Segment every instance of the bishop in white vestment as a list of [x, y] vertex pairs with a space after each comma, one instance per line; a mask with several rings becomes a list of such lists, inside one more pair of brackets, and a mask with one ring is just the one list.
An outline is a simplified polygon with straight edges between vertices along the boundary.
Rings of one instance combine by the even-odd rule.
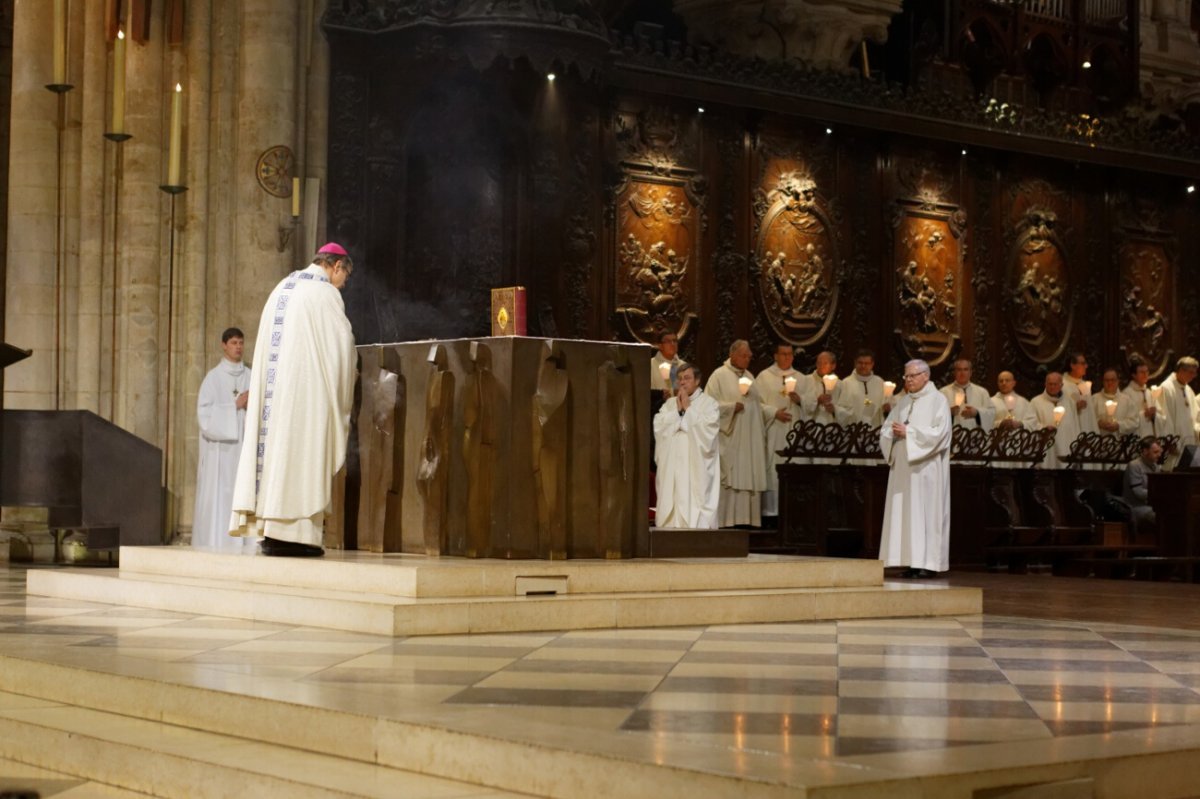
[[904, 370], [905, 394], [897, 400], [880, 429], [881, 450], [890, 468], [879, 557], [886, 566], [909, 566], [907, 576], [930, 577], [949, 568], [950, 505], [950, 455], [952, 427], [949, 405], [944, 396], [929, 383], [930, 371], [926, 361], [916, 360], [906, 363]]
[[720, 410], [717, 403], [700, 389], [698, 373], [693, 366], [684, 366], [676, 375], [678, 384], [677, 394], [666, 401], [655, 416], [654, 427], [656, 446], [656, 494], [655, 525], [661, 527], [699, 529], [717, 529], [720, 494], [720, 454], [717, 440], [720, 423]]
[[250, 381], [247, 418], [253, 421], [240, 453], [230, 529], [234, 535], [264, 536], [262, 554], [296, 556], [323, 555], [323, 530], [332, 495], [332, 478], [344, 463], [355, 379], [356, 355], [350, 321], [346, 318], [341, 293], [353, 265], [342, 246], [330, 243], [321, 248], [309, 267], [286, 276], [273, 290], [266, 303], [258, 331], [256, 357], [258, 364]]
[[767, 488], [762, 496], [762, 512], [764, 516], [777, 516], [779, 512], [779, 485], [776, 465], [787, 460], [777, 453], [787, 447], [787, 436], [793, 425], [803, 418], [811, 418], [817, 407], [817, 396], [815, 384], [793, 369], [794, 350], [791, 344], [781, 343], [776, 346], [774, 357], [775, 363], [761, 372], [755, 379], [755, 388], [765, 404], [774, 408], [774, 415], [766, 421]]
[[1162, 418], [1159, 435], [1175, 435], [1180, 438], [1174, 450], [1168, 453], [1163, 470], [1172, 471], [1178, 463], [1184, 447], [1197, 444], [1197, 433], [1200, 428], [1200, 411], [1198, 411], [1196, 394], [1189, 384], [1196, 378], [1198, 372], [1197, 359], [1186, 355], [1178, 360], [1174, 374], [1162, 381], [1158, 405]]
[[[755, 386], [748, 366], [752, 356], [749, 344], [741, 339], [731, 346], [729, 359], [712, 374], [704, 392], [718, 403], [720, 410], [720, 463], [721, 483], [719, 524], [722, 528], [742, 525], [761, 526], [761, 493], [767, 489], [767, 468], [764, 426], [766, 420], [774, 416], [774, 409], [764, 404]], [[739, 385], [744, 385], [746, 393], [742, 393]]]
[[1139, 359], [1131, 365], [1131, 379], [1121, 393], [1129, 399], [1128, 407], [1134, 415], [1136, 426], [1132, 429], [1142, 438], [1149, 436], [1157, 436], [1159, 427], [1158, 410], [1152, 395], [1149, 383], [1149, 366]]
[[231, 514], [233, 488], [243, 437], [250, 370], [242, 361], [244, 335], [239, 328], [228, 328], [222, 335], [223, 360], [207, 374], [199, 389], [197, 404], [197, 415], [200, 433], [198, 443], [199, 452], [192, 534], [192, 547], [235, 553], [242, 551], [244, 542], [252, 546], [256, 540], [229, 536], [227, 523]]

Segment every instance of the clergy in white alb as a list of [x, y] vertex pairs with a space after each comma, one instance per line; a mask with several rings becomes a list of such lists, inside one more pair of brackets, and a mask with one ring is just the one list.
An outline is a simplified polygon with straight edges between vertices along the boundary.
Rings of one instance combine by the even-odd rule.
[[952, 426], [949, 405], [944, 396], [931, 385], [929, 365], [921, 360], [913, 360], [904, 365], [905, 394], [896, 401], [880, 430], [881, 451], [890, 467], [879, 558], [888, 566], [904, 566], [909, 568], [908, 576], [929, 577], [949, 569], [950, 504], [950, 457]]
[[[816, 358], [814, 371], [806, 376], [811, 382], [816, 395], [816, 403], [810, 416], [805, 415], [802, 407], [802, 416], [806, 421], [810, 419], [822, 424], [837, 423], [836, 408], [833, 402], [833, 394], [839, 379], [836, 374], [837, 362], [836, 356], [831, 351], [821, 351]], [[812, 458], [814, 464], [838, 465], [842, 462], [840, 458]], [[832, 384], [831, 388], [827, 383]]]
[[720, 494], [720, 449], [717, 441], [720, 425], [720, 410], [717, 403], [700, 389], [698, 371], [693, 366], [684, 366], [676, 375], [678, 385], [676, 395], [665, 401], [653, 420], [656, 445], [656, 494], [655, 525], [661, 527], [699, 529], [717, 529]]
[[263, 311], [256, 342], [257, 366], [250, 381], [247, 417], [252, 421], [240, 453], [230, 529], [234, 535], [265, 536], [261, 551], [267, 555], [313, 556], [323, 554], [323, 530], [332, 495], [332, 478], [344, 463], [355, 379], [356, 355], [350, 321], [346, 318], [341, 292], [352, 270], [352, 261], [340, 245], [330, 243], [321, 248], [311, 265], [284, 278], [271, 293]]
[[[1037, 418], [1038, 429], [1053, 429], [1055, 433], [1055, 441], [1040, 464], [1042, 468], [1053, 469], [1066, 468], [1070, 463], [1065, 460], [1070, 454], [1071, 445], [1079, 435], [1080, 431], [1076, 406], [1063, 392], [1063, 378], [1060, 372], [1051, 372], [1046, 375], [1043, 393], [1033, 398], [1030, 402], [1033, 411]], [[1056, 418], [1055, 408], [1062, 408], [1061, 420]]]
[[[1014, 375], [1008, 371], [1001, 371], [997, 378], [998, 391], [992, 396], [991, 400], [996, 413], [994, 425], [995, 429], [1007, 431], [1022, 429], [1033, 430], [1038, 429], [1038, 420], [1028, 400], [1015, 392], [1016, 382]], [[993, 461], [993, 468], [1021, 468], [1031, 464], [1009, 461]]]
[[776, 346], [773, 364], [759, 373], [755, 380], [755, 388], [765, 403], [774, 409], [774, 415], [766, 421], [767, 488], [762, 496], [762, 515], [767, 516], [777, 516], [779, 512], [779, 486], [776, 466], [787, 460], [777, 453], [787, 447], [787, 434], [800, 419], [811, 416], [817, 407], [815, 384], [793, 369], [794, 351], [792, 344], [780, 343]]
[[867, 350], [860, 350], [856, 356], [854, 372], [838, 383], [833, 398], [837, 420], [840, 424], [845, 425], [862, 422], [874, 427], [880, 425], [885, 416], [884, 380], [873, 373], [874, 361], [873, 353]]
[[1185, 446], [1197, 444], [1197, 434], [1200, 429], [1200, 412], [1197, 408], [1196, 394], [1189, 384], [1196, 378], [1198, 371], [1198, 361], [1190, 356], [1184, 356], [1178, 360], [1174, 374], [1163, 380], [1158, 405], [1162, 418], [1159, 436], [1174, 435], [1180, 438], [1173, 450], [1169, 451], [1164, 464], [1164, 470], [1173, 470], [1178, 462]]
[[1132, 430], [1142, 437], [1158, 435], [1158, 409], [1151, 392], [1149, 381], [1149, 366], [1139, 358], [1130, 362], [1130, 380], [1121, 393], [1129, 399], [1128, 406], [1135, 417], [1136, 427]]
[[[704, 392], [718, 403], [720, 410], [720, 464], [721, 482], [719, 525], [724, 528], [738, 525], [761, 526], [761, 493], [767, 489], [767, 466], [764, 427], [766, 420], [774, 416], [774, 409], [764, 404], [753, 382], [753, 376], [747, 368], [752, 356], [748, 342], [739, 339], [731, 346], [729, 359], [710, 376]], [[738, 386], [745, 386], [745, 394]]]
[[1102, 375], [1101, 391], [1092, 393], [1089, 412], [1091, 415], [1098, 433], [1104, 436], [1115, 436], [1120, 437], [1136, 431], [1141, 410], [1140, 404], [1135, 408], [1133, 402], [1128, 395], [1120, 390], [1119, 375], [1115, 368], [1107, 368]]
[[1089, 412], [1090, 406], [1090, 396], [1092, 392], [1092, 382], [1085, 379], [1088, 369], [1088, 363], [1085, 355], [1078, 351], [1071, 354], [1068, 359], [1067, 371], [1063, 376], [1063, 389], [1064, 399], [1074, 404], [1080, 432], [1097, 432], [1094, 416]]
[[940, 389], [950, 406], [954, 425], [991, 431], [996, 415], [995, 408], [984, 388], [971, 382], [973, 368], [970, 360], [960, 359], [953, 364], [954, 381]]
[[678, 355], [678, 340], [676, 334], [672, 332], [665, 332], [660, 335], [658, 346], [658, 352], [652, 357], [650, 373], [650, 385], [653, 390], [664, 392], [668, 395], [675, 391], [678, 370], [686, 364]]
[[232, 505], [232, 493], [243, 438], [250, 370], [243, 362], [244, 334], [239, 328], [231, 327], [222, 333], [222, 362], [208, 372], [200, 387], [197, 400], [197, 414], [199, 429], [198, 447], [199, 451], [192, 533], [192, 547], [233, 553], [241, 552], [245, 543], [252, 547], [256, 542], [254, 538], [239, 538], [228, 535], [228, 526]]

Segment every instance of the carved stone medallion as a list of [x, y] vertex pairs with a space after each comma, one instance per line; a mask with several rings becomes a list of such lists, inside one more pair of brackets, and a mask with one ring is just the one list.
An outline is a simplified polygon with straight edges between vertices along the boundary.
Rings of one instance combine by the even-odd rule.
[[292, 151], [285, 145], [277, 145], [263, 152], [258, 159], [256, 165], [256, 175], [258, 183], [263, 190], [275, 197], [284, 198], [290, 197], [292, 193], [292, 179], [294, 168], [294, 159]]
[[1070, 275], [1064, 247], [1057, 230], [1058, 220], [1056, 211], [1040, 205], [1030, 205], [1017, 223], [1015, 241], [1010, 254], [1006, 299], [1008, 316], [1017, 344], [1024, 354], [1036, 363], [1043, 364], [1057, 360], [1062, 354], [1068, 342], [1074, 320], [1074, 306], [1070, 299]]
[[811, 176], [793, 171], [776, 172], [773, 176], [768, 169], [767, 185], [757, 193], [756, 204], [761, 220], [752, 273], [755, 278], [766, 319], [777, 337], [798, 346], [808, 345], [824, 337], [835, 314], [838, 300], [838, 286], [835, 277], [838, 253], [829, 210]]

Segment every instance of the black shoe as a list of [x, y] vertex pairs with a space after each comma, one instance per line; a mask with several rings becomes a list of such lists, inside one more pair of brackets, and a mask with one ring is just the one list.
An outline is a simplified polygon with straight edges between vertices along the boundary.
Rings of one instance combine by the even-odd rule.
[[921, 570], [916, 569], [912, 568], [908, 568], [903, 571], [900, 575], [902, 578], [906, 578], [910, 579], [920, 577]]
[[321, 547], [273, 539], [268, 537], [263, 539], [260, 545], [261, 552], [265, 556], [288, 557], [322, 557], [325, 551]]
[[931, 570], [925, 569], [919, 569], [916, 576], [922, 579], [928, 579], [937, 578], [939, 575], [939, 573]]

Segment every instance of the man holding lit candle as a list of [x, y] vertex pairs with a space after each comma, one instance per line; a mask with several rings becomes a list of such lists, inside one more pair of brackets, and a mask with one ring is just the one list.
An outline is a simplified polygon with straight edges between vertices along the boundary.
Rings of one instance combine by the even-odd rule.
[[353, 268], [345, 248], [330, 242], [319, 250], [309, 267], [289, 274], [274, 288], [264, 307], [257, 338], [259, 368], [254, 371], [249, 386], [247, 417], [254, 420], [253, 434], [246, 436], [239, 459], [230, 529], [233, 536], [263, 536], [263, 555], [304, 557], [323, 556], [324, 519], [332, 497], [332, 479], [345, 460], [356, 368], [354, 339], [341, 294]]
[[813, 411], [811, 418], [823, 424], [831, 423], [836, 421], [836, 411], [833, 401], [833, 393], [839, 380], [836, 374], [837, 360], [836, 356], [831, 351], [823, 351], [817, 355], [814, 372], [808, 375], [816, 393], [816, 406]]
[[1102, 391], [1092, 394], [1090, 412], [1098, 432], [1106, 436], [1122, 436], [1137, 430], [1138, 424], [1139, 408], [1135, 408], [1128, 395], [1120, 391], [1118, 370], [1114, 368], [1108, 368], [1102, 373]]
[[670, 397], [675, 393], [676, 386], [676, 378], [678, 371], [685, 363], [678, 355], [678, 339], [675, 333], [667, 331], [660, 334], [658, 342], [658, 351], [652, 359], [651, 364], [651, 380], [650, 385], [661, 393], [664, 400]]
[[1189, 384], [1196, 379], [1199, 365], [1194, 357], [1184, 356], [1177, 361], [1175, 373], [1162, 382], [1158, 404], [1161, 416], [1160, 436], [1175, 435], [1179, 437], [1178, 445], [1168, 454], [1163, 468], [1168, 471], [1175, 468], [1184, 447], [1197, 444], [1197, 432], [1200, 427], [1200, 412], [1198, 412], [1196, 395]]
[[1080, 432], [1097, 432], [1094, 416], [1090, 413], [1092, 381], [1085, 380], [1088, 368], [1087, 359], [1083, 352], [1075, 351], [1068, 357], [1067, 371], [1064, 375], [1063, 387], [1064, 401], [1074, 404], [1080, 427]]
[[717, 402], [700, 390], [700, 376], [696, 367], [685, 365], [676, 374], [678, 386], [675, 396], [665, 401], [653, 420], [656, 445], [656, 495], [655, 524], [659, 527], [698, 529], [717, 529], [721, 488], [719, 444], [720, 410]]
[[903, 576], [929, 578], [948, 570], [950, 525], [950, 452], [952, 436], [952, 421], [948, 401], [930, 384], [930, 368], [924, 360], [912, 360], [904, 365], [905, 393], [899, 397], [880, 429], [881, 450], [890, 467], [879, 556], [885, 567], [899, 566], [908, 567]]
[[759, 373], [755, 380], [755, 388], [765, 404], [774, 408], [774, 416], [766, 421], [767, 473], [767, 486], [762, 499], [762, 514], [771, 518], [778, 515], [778, 477], [775, 466], [785, 460], [777, 453], [787, 446], [787, 435], [795, 423], [806, 416], [810, 417], [817, 407], [815, 383], [805, 379], [793, 369], [794, 349], [790, 343], [781, 342], [776, 345], [773, 364]]
[[1149, 366], [1138, 357], [1130, 360], [1130, 381], [1121, 393], [1128, 398], [1128, 405], [1135, 415], [1136, 427], [1132, 430], [1141, 437], [1158, 435], [1157, 428], [1157, 408], [1149, 383]]
[[245, 539], [229, 536], [227, 526], [231, 511], [233, 489], [242, 445], [251, 370], [243, 363], [244, 333], [239, 329], [231, 326], [222, 333], [222, 362], [208, 372], [199, 390], [197, 401], [197, 416], [199, 427], [197, 481], [192, 533], [192, 547], [231, 553], [241, 552], [245, 543], [251, 550], [256, 542], [253, 537]]
[[739, 340], [731, 344], [729, 358], [709, 378], [704, 392], [717, 401], [720, 411], [720, 461], [721, 483], [719, 521], [721, 527], [744, 526], [761, 527], [761, 493], [767, 489], [767, 465], [764, 426], [775, 414], [775, 407], [764, 404], [753, 382], [753, 377], [748, 368], [753, 354], [747, 341]]
[[1043, 393], [1029, 401], [1033, 411], [1037, 418], [1037, 429], [1047, 429], [1055, 431], [1055, 444], [1048, 451], [1041, 465], [1042, 468], [1051, 469], [1065, 468], [1068, 464], [1064, 459], [1070, 455], [1070, 447], [1080, 433], [1076, 404], [1064, 394], [1062, 373], [1051, 372], [1046, 375]]
[[973, 370], [971, 362], [966, 359], [959, 359], [953, 363], [954, 382], [940, 389], [950, 406], [954, 426], [977, 427], [984, 430], [991, 430], [995, 419], [995, 408], [984, 388], [971, 382]]
[[854, 372], [844, 380], [839, 381], [833, 399], [838, 423], [845, 425], [862, 422], [875, 426], [880, 424], [885, 414], [884, 380], [873, 373], [874, 357], [870, 350], [860, 350], [856, 355]]

